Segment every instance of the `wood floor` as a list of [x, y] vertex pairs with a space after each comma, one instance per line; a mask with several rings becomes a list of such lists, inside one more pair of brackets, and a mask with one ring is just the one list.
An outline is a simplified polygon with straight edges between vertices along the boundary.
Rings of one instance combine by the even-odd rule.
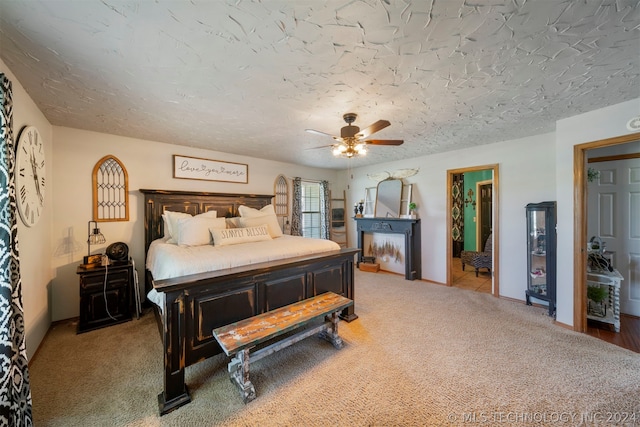
[[[588, 325], [587, 334], [635, 352], [640, 353], [640, 318], [623, 314], [621, 317], [621, 329], [619, 333], [614, 332], [612, 325], [604, 324], [589, 320]], [[487, 269], [480, 269], [478, 277], [475, 277], [475, 269], [469, 266], [465, 267], [466, 271], [462, 271], [462, 266], [459, 258], [452, 258], [452, 286], [479, 292], [491, 293], [492, 284], [491, 280], [491, 276]]]
[[623, 314], [621, 314], [621, 325], [620, 332], [616, 333], [613, 329], [612, 325], [604, 324], [590, 320], [588, 320], [587, 329], [587, 334], [601, 339], [608, 342], [633, 351], [640, 354], [640, 318]]

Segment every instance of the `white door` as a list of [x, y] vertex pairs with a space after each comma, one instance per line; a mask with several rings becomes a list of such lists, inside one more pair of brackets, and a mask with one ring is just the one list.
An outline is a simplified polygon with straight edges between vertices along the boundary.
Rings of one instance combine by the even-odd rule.
[[594, 235], [599, 235], [606, 246], [607, 253], [611, 255], [613, 265], [625, 279], [621, 282], [620, 299], [621, 313], [640, 316], [640, 159], [635, 158], [612, 161], [589, 163], [589, 167], [600, 171], [600, 178], [588, 184], [588, 240]]

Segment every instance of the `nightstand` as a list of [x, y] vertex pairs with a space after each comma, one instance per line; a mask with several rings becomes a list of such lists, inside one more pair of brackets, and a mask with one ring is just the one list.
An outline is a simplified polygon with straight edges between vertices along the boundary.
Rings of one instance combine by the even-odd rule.
[[79, 276], [80, 308], [80, 314], [77, 333], [80, 333], [132, 320], [132, 313], [133, 267], [131, 261], [125, 261], [114, 265], [85, 268], [81, 265], [76, 269]]

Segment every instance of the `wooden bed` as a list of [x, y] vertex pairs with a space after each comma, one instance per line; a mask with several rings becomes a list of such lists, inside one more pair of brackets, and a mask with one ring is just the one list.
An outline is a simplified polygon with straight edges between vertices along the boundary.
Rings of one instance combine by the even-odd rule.
[[[146, 270], [145, 293], [153, 288], [165, 294], [165, 303], [162, 311], [154, 307], [164, 345], [164, 391], [158, 395], [160, 415], [165, 414], [191, 401], [185, 381], [185, 368], [222, 352], [212, 333], [212, 329], [304, 299], [330, 291], [354, 300], [354, 258], [359, 249], [344, 249], [324, 253], [286, 259], [156, 281]], [[218, 217], [238, 217], [238, 206], [243, 205], [259, 209], [271, 203], [273, 195], [228, 194], [140, 189], [144, 196], [145, 254], [152, 241], [163, 236], [162, 212], [166, 211], [187, 212], [194, 215], [216, 209]], [[356, 319], [355, 304], [341, 311], [341, 318], [347, 321]]]

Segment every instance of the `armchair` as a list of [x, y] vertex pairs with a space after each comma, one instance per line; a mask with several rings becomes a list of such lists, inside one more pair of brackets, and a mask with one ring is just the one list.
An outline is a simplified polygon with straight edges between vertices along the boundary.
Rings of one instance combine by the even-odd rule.
[[464, 271], [466, 263], [474, 267], [475, 267], [475, 274], [477, 278], [478, 276], [479, 268], [487, 268], [489, 272], [491, 272], [492, 264], [492, 234], [490, 234], [486, 240], [483, 252], [475, 251], [462, 251], [461, 254], [462, 270]]

